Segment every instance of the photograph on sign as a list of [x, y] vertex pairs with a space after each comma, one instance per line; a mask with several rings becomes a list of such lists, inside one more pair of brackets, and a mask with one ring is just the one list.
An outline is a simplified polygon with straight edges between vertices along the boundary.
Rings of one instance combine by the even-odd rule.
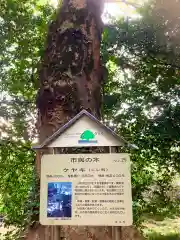
[[130, 163], [129, 154], [62, 154], [56, 155], [44, 155], [41, 160], [41, 177], [40, 200], [40, 221], [42, 225], [90, 225], [113, 226], [127, 226], [132, 225], [132, 207], [131, 184]]
[[47, 217], [67, 217], [71, 218], [72, 214], [72, 183], [70, 182], [52, 182], [48, 183], [48, 198], [47, 203], [48, 201], [47, 210]]

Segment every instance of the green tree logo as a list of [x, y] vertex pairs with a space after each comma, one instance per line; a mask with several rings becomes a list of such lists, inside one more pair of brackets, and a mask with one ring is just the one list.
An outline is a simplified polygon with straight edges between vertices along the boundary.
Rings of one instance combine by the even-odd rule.
[[87, 130], [83, 132], [80, 137], [82, 140], [86, 140], [89, 141], [90, 139], [94, 139], [95, 137], [94, 133], [89, 130]]
[[80, 137], [81, 140], [77, 141], [80, 143], [97, 143], [97, 140], [94, 140], [95, 136], [95, 135], [92, 131], [88, 130], [87, 130], [83, 132]]

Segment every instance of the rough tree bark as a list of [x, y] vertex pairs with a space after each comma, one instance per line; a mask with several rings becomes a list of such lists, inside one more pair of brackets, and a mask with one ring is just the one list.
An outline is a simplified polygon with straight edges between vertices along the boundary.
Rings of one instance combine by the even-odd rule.
[[[47, 45], [45, 51], [39, 76], [40, 84], [40, 89], [37, 97], [38, 119], [39, 140], [41, 142], [50, 135], [71, 118], [77, 114], [80, 110], [85, 109], [90, 112], [98, 118], [100, 118], [101, 100], [101, 88], [103, 83], [102, 74], [102, 69], [100, 57], [100, 51], [101, 37], [103, 26], [101, 19], [101, 15], [103, 7], [103, 0], [64, 0], [55, 20], [50, 25], [47, 40]], [[39, 239], [40, 240], [58, 240], [62, 239], [73, 240], [78, 240], [97, 239], [108, 240], [112, 239], [112, 228], [102, 227], [45, 227], [38, 225], [30, 229], [26, 239], [31, 240]], [[139, 239], [134, 234], [134, 229], [123, 228], [121, 232], [121, 240]], [[38, 172], [40, 168], [40, 158], [38, 156], [36, 162]]]
[[94, 114], [95, 116], [100, 117], [101, 91], [102, 77], [102, 73], [100, 57], [100, 47], [101, 35], [103, 27], [101, 20], [101, 0], [65, 0], [62, 5], [57, 15], [57, 20], [51, 23], [48, 34], [47, 45], [42, 63], [42, 67], [40, 73], [40, 89], [37, 100], [39, 113], [39, 122], [40, 142], [48, 136], [60, 126], [66, 122], [75, 115], [82, 109], [85, 109]]

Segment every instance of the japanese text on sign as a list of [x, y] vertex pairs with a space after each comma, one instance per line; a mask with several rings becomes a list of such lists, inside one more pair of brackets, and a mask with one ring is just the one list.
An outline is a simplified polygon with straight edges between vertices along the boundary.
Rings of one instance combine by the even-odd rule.
[[71, 155], [44, 155], [41, 164], [41, 193], [40, 216], [41, 223], [45, 225], [92, 225], [127, 226], [132, 224], [132, 207], [131, 186], [130, 163], [128, 154], [91, 154]]

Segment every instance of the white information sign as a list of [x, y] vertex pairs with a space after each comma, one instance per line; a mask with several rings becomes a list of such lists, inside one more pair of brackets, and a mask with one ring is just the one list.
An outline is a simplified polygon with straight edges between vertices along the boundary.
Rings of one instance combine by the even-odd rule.
[[65, 132], [61, 133], [59, 137], [52, 142], [52, 143], [48, 146], [52, 148], [57, 147], [70, 147], [68, 146], [75, 147], [79, 147], [100, 146], [118, 146], [123, 145], [123, 140], [122, 142], [118, 139], [112, 135], [113, 134], [109, 132], [104, 125], [101, 126], [96, 122], [91, 119], [87, 116], [82, 116], [81, 118], [72, 125], [71, 125], [67, 128]]
[[127, 226], [132, 225], [132, 207], [131, 184], [130, 163], [129, 154], [68, 154], [60, 155], [44, 155], [41, 160], [41, 180], [40, 203], [40, 221], [42, 225], [76, 225], [121, 226]]

